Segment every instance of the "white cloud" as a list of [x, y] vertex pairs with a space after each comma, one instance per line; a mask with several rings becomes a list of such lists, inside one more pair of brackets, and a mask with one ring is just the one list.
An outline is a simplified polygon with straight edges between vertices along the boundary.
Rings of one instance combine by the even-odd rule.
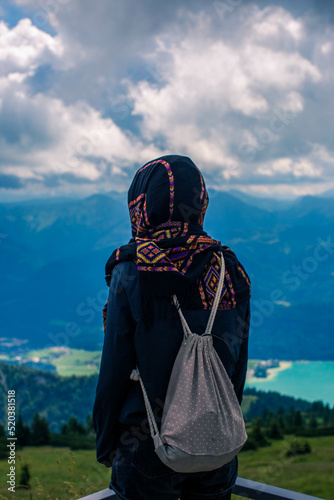
[[279, 41], [281, 43], [282, 39], [286, 40], [290, 38], [295, 41], [299, 41], [304, 34], [304, 29], [302, 21], [299, 19], [294, 19], [292, 15], [281, 7], [267, 7], [262, 10], [258, 9], [255, 10], [253, 16], [249, 19], [248, 24], [257, 39], [271, 43]]
[[[188, 154], [210, 179], [212, 185], [220, 184], [261, 193], [301, 193], [334, 183], [329, 101], [333, 87], [331, 26], [320, 26], [318, 19], [296, 16], [276, 5], [261, 9], [253, 4], [240, 4], [222, 21], [217, 19], [213, 6], [202, 2], [185, 2], [180, 11], [178, 2], [157, 4], [149, 0], [137, 5], [126, 0], [117, 9], [108, 2], [91, 3], [85, 0], [56, 1], [53, 14], [44, 9], [46, 2], [39, 4], [57, 35], [53, 37], [24, 18], [12, 29], [0, 21], [0, 173], [32, 180], [28, 188], [35, 192], [47, 191], [53, 176], [58, 175], [59, 191], [105, 189], [105, 178], [110, 179], [116, 189], [128, 181], [135, 167], [163, 153]], [[28, 0], [15, 0], [24, 8], [29, 8], [33, 20], [37, 5]], [[51, 69], [47, 82], [39, 71], [43, 66]], [[136, 17], [137, 21], [127, 31], [124, 25]]]
[[38, 28], [32, 24], [31, 20], [26, 18], [19, 21], [17, 25], [11, 29], [2, 21], [0, 21], [0, 74], [5, 75], [15, 72], [31, 72], [39, 65], [47, 62], [51, 63], [56, 59], [61, 57], [63, 52], [63, 47], [59, 37], [53, 37]]
[[321, 50], [323, 54], [327, 54], [331, 52], [333, 47], [333, 43], [331, 42], [327, 42], [322, 45], [321, 46]]
[[316, 183], [311, 183], [295, 184], [287, 183], [263, 184], [240, 184], [237, 186], [238, 190], [251, 195], [266, 198], [293, 199], [295, 197], [311, 195], [319, 195], [324, 192], [329, 190], [334, 189], [334, 181], [327, 183], [322, 182]]
[[138, 161], [144, 161], [153, 154], [159, 154], [159, 149], [152, 147], [147, 147], [138, 139], [130, 134], [123, 131], [110, 119], [103, 119], [100, 113], [83, 103], [67, 106], [60, 100], [41, 94], [28, 97], [23, 92], [17, 91], [12, 94], [12, 99], [18, 103], [19, 112], [18, 121], [28, 120], [30, 115], [35, 117], [33, 125], [30, 130], [24, 129], [18, 132], [14, 142], [1, 138], [1, 154], [11, 159], [13, 164], [2, 167], [2, 173], [28, 177], [28, 171], [31, 178], [43, 179], [43, 175], [70, 173], [79, 178], [83, 178], [93, 181], [99, 179], [104, 172], [98, 166], [100, 158], [109, 164], [117, 163], [118, 167], [128, 166]]
[[291, 302], [286, 301], [282, 300], [277, 300], [279, 301], [274, 301], [275, 304], [285, 307], [291, 307]]
[[275, 176], [275, 180], [280, 176], [285, 176], [288, 174], [295, 178], [305, 177], [310, 178], [319, 178], [322, 173], [322, 168], [307, 158], [301, 158], [296, 161], [290, 158], [281, 158], [279, 159], [264, 165], [260, 166], [256, 169], [256, 173], [266, 176], [271, 177]]
[[[209, 17], [203, 14], [192, 19], [198, 26], [192, 24], [188, 32], [183, 33], [184, 38], [176, 43], [167, 40], [162, 36], [156, 41], [160, 51], [154, 62], [158, 63], [162, 53], [167, 62], [163, 69], [165, 82], [163, 86], [146, 82], [129, 82], [129, 93], [134, 102], [133, 114], [142, 120], [141, 131], [147, 139], [153, 141], [163, 136], [167, 148], [189, 154], [207, 170], [228, 164], [245, 163], [245, 158], [235, 154], [235, 144], [240, 145], [243, 140], [258, 144], [258, 150], [277, 148], [281, 140], [281, 133], [288, 124], [304, 110], [303, 86], [307, 83], [316, 84], [322, 77], [316, 66], [296, 51], [290, 52], [259, 44], [259, 11], [255, 10], [254, 18], [248, 17], [247, 28], [243, 34], [243, 27], [238, 27], [238, 36], [230, 40], [214, 40], [216, 33], [212, 34], [212, 25]], [[292, 16], [281, 9], [267, 8], [261, 14], [261, 27], [276, 19], [275, 35], [286, 29], [294, 39], [300, 39], [303, 32], [301, 21], [294, 23]], [[291, 161], [295, 165], [289, 169], [295, 178], [320, 175], [318, 170], [304, 159]], [[251, 175], [249, 165], [243, 167], [249, 181], [258, 174], [272, 176], [276, 173], [274, 163], [269, 163], [256, 169], [252, 164]], [[234, 114], [237, 123], [246, 123], [240, 116], [251, 119], [252, 129], [232, 126]], [[277, 113], [286, 118], [279, 119]], [[268, 122], [263, 127], [263, 119]], [[269, 36], [269, 27], [265, 36]]]
[[298, 53], [291, 53], [284, 51], [275, 51], [262, 46], [260, 47], [249, 42], [245, 47], [243, 51], [243, 63], [249, 80], [252, 84], [262, 88], [272, 87], [278, 89], [287, 90], [299, 88], [305, 81], [316, 81], [320, 80], [321, 76], [317, 68]]
[[[36, 191], [36, 183], [45, 184], [49, 178], [54, 178], [53, 183], [59, 183], [63, 189], [66, 182], [66, 175], [70, 174], [72, 186], [76, 177], [79, 183], [88, 182], [104, 183], [103, 175], [110, 172], [112, 178], [107, 180], [107, 185], [115, 177], [124, 175], [123, 168], [138, 162], [146, 162], [151, 156], [160, 155], [160, 150], [152, 145], [145, 145], [140, 138], [120, 128], [109, 118], [103, 118], [100, 112], [85, 102], [79, 101], [66, 105], [62, 99], [40, 92], [32, 94], [27, 83], [27, 78], [33, 75], [36, 67], [41, 64], [49, 63], [62, 56], [62, 44], [60, 40], [45, 33], [31, 24], [30, 20], [24, 19], [11, 30], [3, 23], [0, 24], [2, 32], [0, 47], [0, 62], [2, 69], [0, 80], [0, 151], [1, 173], [8, 176], [17, 176], [23, 181], [33, 181], [27, 188]], [[38, 190], [43, 191], [43, 187]]]

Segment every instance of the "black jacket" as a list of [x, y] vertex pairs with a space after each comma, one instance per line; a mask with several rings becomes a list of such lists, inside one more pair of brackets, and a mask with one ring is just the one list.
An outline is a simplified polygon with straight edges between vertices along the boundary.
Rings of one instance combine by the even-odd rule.
[[[183, 334], [179, 316], [174, 305], [170, 301], [153, 298], [151, 304], [154, 320], [152, 326], [148, 328], [143, 319], [142, 303], [138, 283], [138, 275], [135, 262], [130, 261], [117, 264], [112, 273], [108, 299], [106, 328], [99, 375], [93, 412], [93, 420], [96, 433], [96, 442], [97, 460], [107, 466], [111, 467], [121, 424], [141, 425], [147, 418], [140, 383], [130, 380], [130, 374], [137, 364], [152, 406], [158, 412], [162, 409], [173, 364], [181, 343]], [[241, 403], [247, 368], [250, 311], [249, 296], [242, 295], [235, 308], [228, 310], [218, 310], [213, 327], [213, 343], [232, 381], [238, 399]], [[184, 315], [192, 331], [198, 333], [204, 332], [210, 311], [198, 309], [183, 309]], [[235, 258], [235, 267], [239, 262]]]

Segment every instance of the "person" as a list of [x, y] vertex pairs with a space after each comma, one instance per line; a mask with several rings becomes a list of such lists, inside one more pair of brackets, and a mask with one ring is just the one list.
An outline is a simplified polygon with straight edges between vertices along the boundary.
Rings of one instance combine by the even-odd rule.
[[[222, 250], [225, 263], [224, 285], [213, 328], [213, 344], [231, 380], [240, 405], [241, 404], [247, 366], [250, 311], [250, 282], [247, 273], [231, 249], [210, 237], [203, 229], [203, 222], [208, 203], [208, 195], [202, 174], [189, 157], [169, 155], [151, 161], [137, 171], [128, 192], [128, 204], [131, 223], [132, 237], [128, 244], [119, 247], [111, 255], [106, 264], [106, 280], [109, 287], [108, 300], [104, 308], [105, 335], [93, 412], [93, 420], [96, 433], [96, 445], [97, 461], [112, 468], [110, 486], [121, 499], [128, 500], [219, 500], [229, 499], [238, 471], [237, 457], [223, 467], [208, 472], [178, 473], [163, 464], [155, 452], [149, 428], [142, 391], [139, 383], [130, 379], [133, 368], [138, 367], [157, 421], [159, 425], [172, 367], [181, 344], [183, 333], [178, 313], [171, 297], [176, 294], [189, 327], [193, 332], [204, 333], [213, 302], [219, 277]], [[228, 207], [221, 207], [225, 211], [228, 218]]]

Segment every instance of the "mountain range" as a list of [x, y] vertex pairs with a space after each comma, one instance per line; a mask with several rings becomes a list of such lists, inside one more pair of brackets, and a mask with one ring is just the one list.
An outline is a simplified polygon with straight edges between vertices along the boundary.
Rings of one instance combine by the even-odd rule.
[[[125, 193], [110, 192], [105, 194], [96, 194], [83, 199], [52, 199], [0, 204], [0, 268], [2, 285], [0, 295], [0, 352], [19, 354], [22, 350], [62, 345], [89, 350], [101, 349], [103, 344], [102, 311], [108, 292], [104, 277], [105, 262], [116, 247], [127, 242], [131, 235]], [[333, 323], [334, 283], [334, 196], [305, 196], [288, 202], [284, 201], [258, 199], [242, 193], [210, 191], [210, 201], [203, 228], [213, 237], [232, 249], [249, 274], [252, 284], [252, 319], [249, 343], [249, 356], [256, 359], [321, 360], [334, 360]]]

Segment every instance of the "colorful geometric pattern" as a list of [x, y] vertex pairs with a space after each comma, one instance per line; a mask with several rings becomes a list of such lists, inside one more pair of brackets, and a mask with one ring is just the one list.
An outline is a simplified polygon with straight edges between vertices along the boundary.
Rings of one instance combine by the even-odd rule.
[[153, 232], [148, 234], [151, 239], [158, 240], [166, 239], [176, 237], [181, 237], [186, 235], [188, 231], [188, 224], [176, 221], [171, 221], [162, 224], [156, 227]]
[[249, 278], [242, 267], [239, 264], [237, 267], [239, 271], [240, 271], [242, 275], [245, 279], [247, 283], [249, 286], [250, 288], [251, 284]]
[[104, 332], [105, 334], [106, 326], [107, 312], [107, 308], [108, 300], [107, 300], [103, 308], [103, 326]]
[[166, 254], [152, 241], [142, 240], [139, 238], [137, 238], [137, 270], [145, 270], [142, 268], [148, 266], [162, 270], [174, 270], [173, 268], [169, 269], [170, 262], [167, 258]]
[[[142, 271], [158, 272], [165, 271], [180, 272], [183, 276], [187, 271], [193, 261], [194, 256], [210, 247], [217, 242], [209, 237], [192, 235], [186, 241], [184, 246], [169, 247], [162, 250], [155, 242], [161, 239], [161, 231], [151, 233], [150, 238], [142, 238], [136, 237], [137, 247], [137, 270]], [[175, 227], [171, 227], [168, 231], [167, 227], [163, 232], [166, 237], [173, 238], [182, 235], [187, 231], [183, 228], [175, 231]]]
[[[148, 231], [151, 227], [148, 219], [146, 203], [146, 193], [142, 193], [134, 200], [130, 202], [128, 206], [129, 208], [131, 223], [131, 227], [133, 236], [137, 236], [143, 233]], [[165, 166], [168, 175], [169, 183], [169, 191], [170, 195], [169, 206], [169, 217], [166, 223], [170, 222], [173, 214], [174, 206], [174, 195], [175, 191], [174, 186], [174, 177], [169, 163], [163, 160], [156, 160], [145, 165], [139, 170], [138, 169], [137, 175], [144, 170], [150, 166], [154, 164], [160, 163]]]
[[[221, 266], [221, 259], [219, 254], [215, 253], [206, 271], [199, 284], [199, 290], [203, 306], [203, 309], [211, 309], [212, 307], [218, 285]], [[217, 309], [224, 310], [236, 307], [235, 293], [232, 282], [227, 269], [225, 269], [224, 284], [221, 295], [221, 300]]]
[[208, 195], [206, 189], [205, 190], [204, 180], [201, 173], [200, 172], [201, 188], [201, 201], [202, 207], [199, 218], [199, 223], [202, 227], [203, 226], [204, 218], [208, 204]]
[[[162, 250], [151, 240], [136, 238], [138, 243], [137, 250], [138, 259], [137, 264], [139, 271], [162, 272], [166, 271], [179, 272], [183, 275], [189, 267], [194, 256], [197, 252], [202, 251], [205, 245], [211, 244], [213, 240], [204, 236], [198, 237], [193, 235], [188, 240], [193, 248], [193, 253], [189, 254], [189, 247], [183, 247], [181, 246]], [[199, 281], [199, 293], [202, 303], [203, 310], [211, 310], [217, 290], [221, 266], [221, 259], [219, 253], [214, 252], [213, 256], [206, 268], [203, 275]], [[218, 308], [220, 310], [227, 310], [235, 308], [237, 304], [235, 296], [235, 292], [231, 278], [225, 267], [224, 283]], [[103, 309], [103, 326], [105, 332], [107, 313], [107, 301]], [[242, 267], [238, 265], [239, 270], [249, 286], [251, 285], [248, 277]], [[179, 228], [175, 228], [167, 229], [168, 233], [174, 229], [178, 232], [173, 233], [179, 235]], [[156, 237], [158, 233], [163, 234], [167, 230], [160, 230], [153, 234]]]
[[134, 200], [129, 203], [129, 211], [130, 215], [132, 235], [136, 235], [145, 232], [150, 228], [150, 225], [148, 219], [146, 207], [146, 194], [142, 193]]
[[[207, 235], [203, 229], [203, 222], [208, 203], [208, 197], [203, 177], [191, 160], [181, 160], [176, 169], [172, 171], [175, 162], [179, 162], [178, 156], [169, 156], [164, 159], [158, 159], [146, 164], [136, 174], [145, 173], [131, 185], [129, 192], [129, 210], [131, 222], [132, 238], [129, 243], [116, 249], [106, 263], [106, 283], [110, 286], [112, 270], [116, 263], [122, 261], [134, 261], [140, 274], [140, 284], [143, 297], [159, 296], [164, 292], [171, 297], [173, 293], [177, 293], [194, 308], [212, 309], [220, 276], [221, 262], [220, 253], [221, 243]], [[250, 294], [250, 281], [242, 266], [237, 267], [238, 261], [230, 249], [223, 247], [226, 262], [223, 288], [220, 299], [219, 309], [231, 309], [236, 307], [236, 302]], [[106, 329], [107, 309], [108, 301], [103, 308], [103, 324]], [[153, 220], [165, 221], [155, 227]], [[152, 214], [152, 223], [147, 214]], [[175, 181], [178, 189], [175, 194]], [[146, 189], [150, 195], [147, 199]], [[165, 186], [160, 194], [161, 186]], [[169, 192], [164, 191], [169, 186]]]

